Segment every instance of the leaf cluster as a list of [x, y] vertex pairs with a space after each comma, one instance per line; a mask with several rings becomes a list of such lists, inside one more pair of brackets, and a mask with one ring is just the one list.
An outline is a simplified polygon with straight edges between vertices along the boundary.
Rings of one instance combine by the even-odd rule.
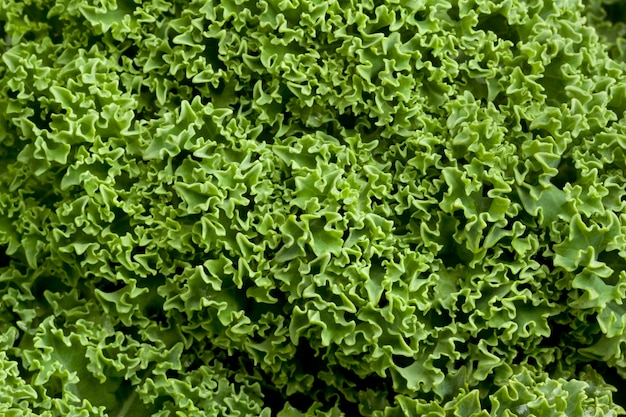
[[8, 416], [260, 416], [264, 417], [537, 416], [624, 416], [626, 353], [626, 84], [624, 7], [616, 0], [504, 0], [387, 0], [0, 0], [0, 381], [0, 414]]

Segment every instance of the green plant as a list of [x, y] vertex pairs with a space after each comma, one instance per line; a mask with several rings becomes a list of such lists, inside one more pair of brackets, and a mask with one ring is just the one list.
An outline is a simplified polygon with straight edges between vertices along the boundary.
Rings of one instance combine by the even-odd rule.
[[8, 416], [373, 416], [624, 416], [626, 293], [626, 94], [622, 5], [616, 1], [362, 0], [1, 0], [0, 5], [0, 375], [0, 414]]

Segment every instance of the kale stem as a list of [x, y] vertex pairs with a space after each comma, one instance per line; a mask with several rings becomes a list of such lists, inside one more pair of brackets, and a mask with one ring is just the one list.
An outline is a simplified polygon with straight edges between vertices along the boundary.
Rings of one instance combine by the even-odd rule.
[[137, 396], [137, 394], [136, 390], [133, 390], [132, 394], [128, 397], [120, 411], [117, 416], [118, 417], [124, 417], [131, 406], [134, 402]]

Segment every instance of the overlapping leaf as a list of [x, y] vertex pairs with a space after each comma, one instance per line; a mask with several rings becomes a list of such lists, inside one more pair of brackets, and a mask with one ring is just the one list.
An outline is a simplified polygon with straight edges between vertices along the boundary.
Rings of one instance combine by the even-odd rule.
[[8, 415], [213, 416], [482, 416], [525, 415], [611, 416], [623, 413], [624, 357], [626, 266], [624, 31], [619, 2], [562, 0], [530, 2], [456, 1], [151, 1], [5, 0], [0, 3], [0, 350], [0, 410]]

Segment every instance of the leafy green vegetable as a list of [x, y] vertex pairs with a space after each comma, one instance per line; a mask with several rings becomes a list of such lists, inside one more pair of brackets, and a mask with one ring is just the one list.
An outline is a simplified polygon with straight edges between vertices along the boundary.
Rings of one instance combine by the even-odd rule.
[[619, 0], [492, 0], [367, 0], [0, 0], [0, 381], [0, 414], [7, 416], [260, 416], [264, 417], [335, 416], [626, 416], [626, 305], [626, 7]]

